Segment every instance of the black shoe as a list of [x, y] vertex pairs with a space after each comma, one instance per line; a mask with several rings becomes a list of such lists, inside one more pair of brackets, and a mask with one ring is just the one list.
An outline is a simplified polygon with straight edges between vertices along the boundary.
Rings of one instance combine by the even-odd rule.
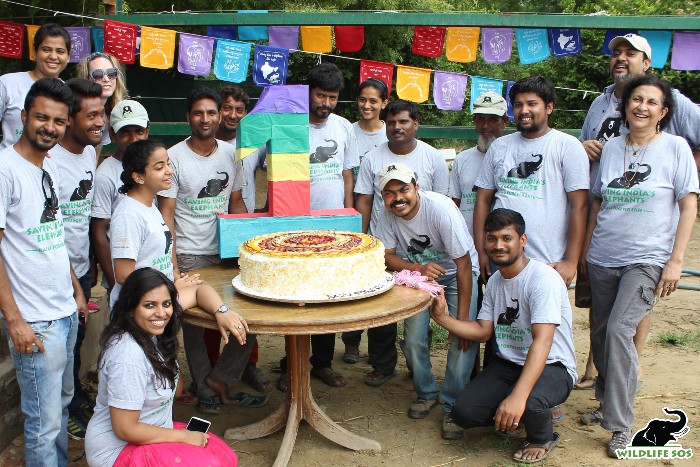
[[68, 421], [67, 427], [68, 435], [72, 438], [78, 440], [84, 440], [86, 433], [86, 426], [83, 421], [79, 417], [75, 417], [69, 416]]

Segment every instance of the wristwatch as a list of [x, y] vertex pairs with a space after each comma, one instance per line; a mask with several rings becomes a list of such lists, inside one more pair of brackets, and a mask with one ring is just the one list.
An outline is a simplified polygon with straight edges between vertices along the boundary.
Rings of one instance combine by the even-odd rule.
[[216, 311], [219, 313], [225, 314], [226, 313], [230, 310], [229, 309], [225, 304], [222, 304]]

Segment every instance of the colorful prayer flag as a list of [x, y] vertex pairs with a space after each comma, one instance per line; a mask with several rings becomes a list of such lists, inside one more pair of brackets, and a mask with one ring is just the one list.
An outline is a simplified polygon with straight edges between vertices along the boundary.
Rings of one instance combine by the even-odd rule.
[[29, 54], [29, 59], [33, 61], [35, 60], [34, 42], [34, 38], [40, 26], [36, 25], [26, 25], [27, 33], [27, 38]]
[[185, 33], [179, 33], [180, 40], [179, 45], [178, 70], [180, 73], [197, 76], [209, 76], [211, 72], [211, 68], [215, 39], [211, 37], [202, 36]]
[[316, 53], [327, 53], [332, 51], [332, 41], [331, 26], [300, 26], [302, 47], [304, 51]]
[[[0, 56], [10, 58], [22, 59], [25, 24], [17, 23], [4, 21], [0, 21]], [[30, 49], [33, 49], [33, 45], [30, 45]]]
[[516, 40], [518, 48], [518, 53], [521, 64], [530, 64], [542, 61], [546, 59], [551, 55], [548, 38], [548, 33], [546, 29], [534, 28], [516, 28]]
[[288, 69], [289, 49], [277, 48], [256, 44], [254, 54], [253, 80], [257, 86], [261, 86], [282, 85], [286, 83]]
[[104, 20], [104, 33], [105, 37], [104, 48], [105, 52], [115, 56], [122, 64], [132, 64], [135, 62], [136, 42], [138, 31], [138, 25], [113, 21], [109, 20]]
[[637, 34], [637, 30], [625, 29], [610, 29], [606, 31], [606, 32], [603, 44], [601, 50], [602, 53], [608, 55], [612, 55], [612, 50], [610, 50], [609, 45], [610, 41], [615, 37], [619, 36], [623, 36], [630, 33]]
[[216, 46], [216, 56], [214, 64], [214, 74], [218, 79], [236, 83], [240, 83], [246, 80], [250, 58], [251, 48], [251, 44], [243, 42], [235, 41], [224, 39], [218, 39]]
[[176, 31], [172, 30], [160, 29], [142, 26], [141, 30], [140, 53], [140, 63], [143, 67], [159, 69], [167, 69], [173, 66], [175, 45]]
[[91, 52], [90, 27], [65, 27], [71, 38], [71, 49], [69, 63], [77, 63], [89, 55]]
[[675, 70], [700, 70], [700, 33], [688, 31], [686, 32], [673, 32], [673, 47], [671, 63], [671, 68]]
[[477, 56], [478, 44], [480, 29], [479, 27], [448, 27], [446, 41], [446, 55], [447, 59], [454, 62], [467, 63], [475, 61]]
[[497, 79], [481, 77], [471, 76], [470, 103], [470, 112], [473, 112], [473, 103], [481, 94], [487, 91], [492, 91], [502, 95], [503, 87], [503, 81]]
[[335, 42], [336, 47], [339, 51], [346, 52], [354, 52], [358, 51], [363, 47], [364, 41], [364, 26], [353, 25], [353, 26], [334, 26]]
[[412, 44], [412, 51], [414, 54], [434, 58], [442, 55], [446, 31], [446, 27], [442, 26], [415, 26]]
[[[649, 42], [652, 50], [651, 68], [664, 68], [669, 54], [673, 32], [672, 31], [650, 30], [640, 31], [639, 34]], [[699, 50], [695, 52], [700, 52]]]
[[481, 32], [482, 40], [482, 54], [485, 62], [493, 64], [503, 63], [509, 60], [512, 52], [513, 30], [510, 28], [482, 28]]
[[[238, 25], [238, 39], [243, 41], [268, 40], [268, 31], [267, 26], [246, 26]], [[238, 10], [238, 13], [255, 14], [267, 14], [269, 10]]]
[[272, 47], [291, 49], [298, 50], [299, 32], [299, 26], [271, 26], [269, 28], [269, 38], [268, 45]]
[[514, 115], [513, 106], [510, 97], [510, 91], [512, 87], [516, 82], [514, 81], [508, 81], [507, 84], [506, 94], [507, 110], [507, 114], [510, 120], [514, 119]]
[[235, 25], [226, 25], [224, 26], [207, 26], [206, 31], [206, 36], [217, 38], [236, 40], [237, 36], [237, 29]]
[[91, 31], [93, 47], [93, 52], [104, 52], [104, 29], [99, 27], [95, 27], [91, 27]]
[[574, 55], [580, 53], [582, 49], [582, 43], [579, 29], [571, 28], [550, 28], [549, 31], [550, 42], [553, 56], [557, 58]]
[[465, 100], [468, 80], [468, 75], [441, 71], [436, 71], [434, 76], [433, 89], [433, 99], [438, 109], [443, 110], [448, 110], [457, 111], [461, 110]]
[[421, 103], [427, 101], [429, 97], [429, 90], [431, 69], [429, 69], [401, 66], [397, 66], [397, 96], [401, 99], [417, 103]]
[[388, 86], [387, 94], [391, 95], [393, 77], [394, 65], [392, 64], [367, 60], [362, 60], [360, 66], [360, 84], [367, 79], [373, 77], [381, 80]]

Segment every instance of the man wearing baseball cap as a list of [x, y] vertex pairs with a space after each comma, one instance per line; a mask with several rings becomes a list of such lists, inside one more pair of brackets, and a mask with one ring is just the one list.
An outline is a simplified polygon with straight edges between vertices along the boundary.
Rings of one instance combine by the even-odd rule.
[[133, 142], [148, 139], [149, 133], [149, 118], [146, 109], [138, 102], [134, 100], [123, 100], [114, 107], [110, 116], [110, 138], [116, 145], [117, 149], [116, 153], [104, 160], [97, 169], [95, 175], [90, 228], [91, 244], [97, 260], [102, 270], [107, 289], [111, 291], [115, 282], [108, 232], [112, 213], [123, 195], [117, 191], [122, 185], [120, 177], [123, 170], [122, 163], [122, 157], [127, 147]]
[[[378, 174], [379, 189], [386, 209], [379, 211], [377, 218], [377, 230], [372, 232], [384, 243], [387, 269], [391, 271], [410, 270], [435, 280], [444, 287], [450, 315], [463, 321], [476, 319], [476, 280], [479, 274], [477, 253], [463, 217], [456, 206], [447, 196], [434, 192], [421, 190], [413, 170], [405, 164], [396, 162], [387, 166]], [[405, 346], [404, 350], [413, 372], [413, 385], [418, 397], [410, 406], [408, 414], [410, 418], [421, 419], [427, 417], [431, 409], [439, 405], [438, 395], [444, 403], [443, 412], [442, 437], [448, 439], [460, 439], [464, 431], [452, 421], [452, 408], [457, 396], [469, 381], [478, 347], [465, 339], [452, 338], [448, 352], [444, 383], [441, 391], [432, 371], [427, 331], [430, 319], [428, 309], [404, 321]], [[397, 254], [397, 248], [405, 252], [406, 260]]]

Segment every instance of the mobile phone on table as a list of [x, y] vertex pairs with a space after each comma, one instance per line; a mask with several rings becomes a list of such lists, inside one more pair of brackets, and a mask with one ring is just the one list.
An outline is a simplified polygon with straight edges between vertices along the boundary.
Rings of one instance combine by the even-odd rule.
[[198, 432], [207, 433], [210, 427], [211, 422], [198, 417], [193, 416], [189, 421], [186, 428], [187, 430], [192, 431]]

